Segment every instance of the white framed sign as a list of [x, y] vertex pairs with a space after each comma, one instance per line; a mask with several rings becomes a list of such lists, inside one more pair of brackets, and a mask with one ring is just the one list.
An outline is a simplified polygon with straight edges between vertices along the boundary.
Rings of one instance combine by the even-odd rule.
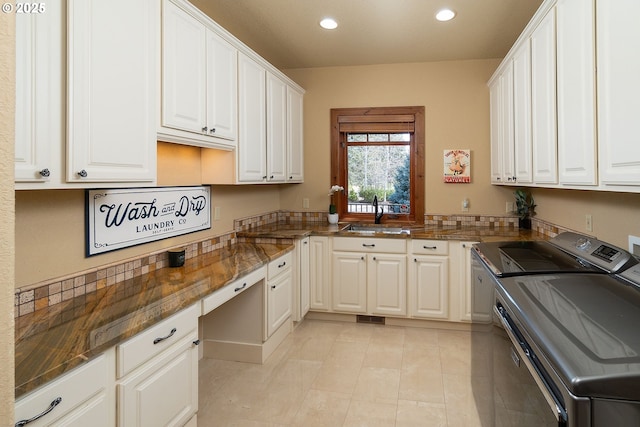
[[85, 198], [86, 228], [86, 257], [149, 242], [211, 228], [210, 186], [199, 186], [197, 187], [175, 187], [153, 188], [87, 190]]

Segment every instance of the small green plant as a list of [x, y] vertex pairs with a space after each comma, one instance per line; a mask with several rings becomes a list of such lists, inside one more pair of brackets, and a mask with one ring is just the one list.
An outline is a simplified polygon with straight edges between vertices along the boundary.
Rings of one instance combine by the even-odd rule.
[[516, 201], [516, 212], [520, 219], [525, 219], [529, 218], [535, 214], [534, 208], [536, 207], [533, 196], [529, 193], [521, 189], [517, 189], [514, 193]]

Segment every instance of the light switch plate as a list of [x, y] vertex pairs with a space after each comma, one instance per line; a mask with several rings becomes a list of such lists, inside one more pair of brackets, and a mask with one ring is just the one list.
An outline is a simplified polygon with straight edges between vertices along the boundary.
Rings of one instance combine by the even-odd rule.
[[628, 250], [634, 255], [636, 256], [640, 256], [640, 237], [631, 235], [629, 235], [628, 238], [628, 242], [629, 246]]

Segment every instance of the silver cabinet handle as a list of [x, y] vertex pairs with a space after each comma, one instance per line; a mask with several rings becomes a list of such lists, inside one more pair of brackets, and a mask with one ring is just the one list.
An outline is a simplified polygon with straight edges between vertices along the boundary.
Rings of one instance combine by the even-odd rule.
[[19, 427], [24, 426], [30, 423], [39, 419], [47, 414], [53, 410], [57, 405], [61, 403], [62, 399], [62, 397], [58, 397], [52, 401], [49, 406], [49, 407], [39, 414], [29, 419], [19, 421], [15, 423], [15, 427]]
[[176, 327], [175, 329], [174, 327], [167, 336], [154, 339], [153, 343], [154, 345], [159, 343], [169, 338], [174, 335], [177, 331]]
[[46, 168], [39, 171], [39, 174], [43, 177], [48, 177], [50, 176], [50, 172], [48, 168]]
[[88, 173], [84, 169], [80, 171], [76, 174], [79, 176], [83, 178], [87, 177], [88, 175]]

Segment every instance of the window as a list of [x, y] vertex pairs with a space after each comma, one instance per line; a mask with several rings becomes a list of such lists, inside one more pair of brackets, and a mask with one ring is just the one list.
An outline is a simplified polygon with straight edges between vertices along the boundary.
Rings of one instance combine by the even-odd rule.
[[375, 196], [384, 213], [382, 222], [402, 222], [423, 224], [424, 211], [424, 107], [392, 107], [388, 108], [331, 109], [331, 163], [332, 185], [336, 184], [345, 187], [345, 193], [336, 194], [335, 201], [337, 210], [342, 221], [372, 221], [374, 217], [373, 201]]

